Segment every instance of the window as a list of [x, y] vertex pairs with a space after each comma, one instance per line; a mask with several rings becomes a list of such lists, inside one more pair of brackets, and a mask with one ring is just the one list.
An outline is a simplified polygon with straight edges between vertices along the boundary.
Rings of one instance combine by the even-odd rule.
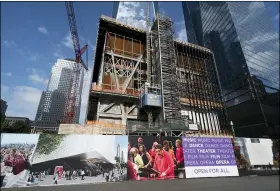
[[251, 139], [251, 143], [260, 143], [260, 140], [257, 138], [251, 138], [250, 141]]

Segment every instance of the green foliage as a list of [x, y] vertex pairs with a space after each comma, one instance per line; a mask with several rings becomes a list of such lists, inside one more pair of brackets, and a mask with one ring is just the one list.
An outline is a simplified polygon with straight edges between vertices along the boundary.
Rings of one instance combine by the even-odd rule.
[[37, 145], [36, 152], [41, 155], [45, 154], [45, 155], [49, 154], [53, 151], [56, 150], [63, 140], [65, 136], [66, 135], [61, 135], [45, 134], [41, 134], [39, 138], [39, 140]]
[[43, 130], [43, 133], [48, 134], [57, 134], [57, 132], [55, 131], [47, 130]]
[[31, 131], [31, 127], [27, 125], [22, 121], [17, 121], [10, 126], [7, 121], [3, 120], [3, 118], [1, 115], [1, 133], [30, 133]]
[[3, 123], [4, 125], [5, 121], [6, 116], [4, 115], [0, 115], [1, 119], [1, 128]]

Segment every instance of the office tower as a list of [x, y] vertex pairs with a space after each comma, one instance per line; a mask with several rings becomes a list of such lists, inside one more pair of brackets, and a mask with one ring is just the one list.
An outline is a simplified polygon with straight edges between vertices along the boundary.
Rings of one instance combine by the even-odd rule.
[[7, 102], [1, 99], [1, 115], [3, 115], [4, 116], [7, 110], [8, 104], [7, 106]]
[[[222, 89], [223, 100], [227, 108], [228, 118], [232, 122], [237, 136], [256, 137], [270, 136], [273, 137], [279, 134], [279, 40], [279, 34], [273, 27], [272, 18], [269, 17], [267, 8], [264, 2], [182, 2], [188, 38], [189, 42], [207, 47], [214, 53]], [[279, 2], [274, 4], [279, 7]]]
[[[103, 127], [106, 127], [105, 123], [110, 124], [115, 124], [111, 127], [125, 126], [130, 133], [134, 133], [165, 132], [170, 135], [181, 135], [182, 132], [188, 130], [202, 130], [214, 134], [218, 134], [223, 130], [228, 129], [228, 123], [224, 112], [213, 54], [209, 49], [191, 44], [173, 40], [172, 21], [170, 18], [158, 14], [151, 27], [149, 42], [150, 46], [146, 46], [147, 40], [147, 31], [121, 23], [112, 18], [105, 16], [101, 16], [99, 23], [99, 27], [97, 38], [94, 68], [92, 78], [92, 84], [87, 111], [87, 125], [97, 125], [102, 123]], [[152, 115], [151, 123], [148, 123], [148, 115], [146, 111], [151, 109]], [[146, 48], [151, 53], [150, 59], [147, 59]], [[146, 83], [149, 75], [151, 77], [150, 82]], [[146, 63], [150, 61], [150, 68]]]
[[[51, 72], [51, 76], [46, 90], [42, 94], [35, 119], [34, 126], [44, 128], [54, 128], [58, 127], [61, 120], [63, 119], [66, 102], [68, 95], [71, 90], [71, 79], [73, 75], [73, 68], [74, 64], [76, 64], [74, 60], [68, 59], [63, 60], [59, 58], [56, 64], [52, 68]], [[78, 123], [79, 119], [80, 110], [81, 104], [81, 94], [82, 90], [84, 73], [82, 69], [80, 76], [79, 88], [78, 91], [80, 96], [76, 100], [76, 106], [77, 104], [76, 111], [77, 115], [73, 122], [74, 123]]]

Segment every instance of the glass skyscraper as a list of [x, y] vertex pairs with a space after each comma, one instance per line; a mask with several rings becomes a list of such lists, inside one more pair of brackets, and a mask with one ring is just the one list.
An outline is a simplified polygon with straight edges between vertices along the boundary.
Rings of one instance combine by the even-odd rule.
[[[229, 120], [233, 121], [235, 131], [237, 136], [241, 136], [258, 137], [279, 135], [279, 54], [279, 34], [274, 27], [272, 19], [269, 15], [264, 2], [182, 2], [188, 39], [189, 42], [210, 48], [214, 53], [220, 80], [222, 91], [223, 99], [227, 108], [227, 112]], [[279, 2], [274, 4], [279, 7]]]
[[[74, 60], [68, 59], [63, 60], [59, 58], [53, 67], [52, 66], [51, 75], [47, 88], [47, 90], [43, 92], [40, 100], [37, 112], [35, 119], [34, 126], [39, 127], [45, 128], [58, 127], [59, 123], [63, 118], [66, 104], [67, 97], [70, 91], [71, 78], [73, 75], [73, 68], [74, 64], [76, 64]], [[78, 95], [79, 95], [76, 100], [76, 118], [75, 120], [77, 124], [79, 122], [81, 102], [81, 96], [83, 85], [84, 70], [81, 70], [80, 77], [79, 76]]]

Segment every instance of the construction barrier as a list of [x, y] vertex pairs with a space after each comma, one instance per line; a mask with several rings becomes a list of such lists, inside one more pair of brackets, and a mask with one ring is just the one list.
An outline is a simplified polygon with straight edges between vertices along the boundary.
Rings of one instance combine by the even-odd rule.
[[127, 176], [126, 169], [128, 136], [108, 135], [72, 135], [36, 134], [3, 134], [1, 138], [1, 187], [6, 188], [15, 187], [38, 186], [44, 186], [57, 184], [60, 185], [89, 183], [119, 181], [125, 181]]
[[162, 136], [145, 136], [107, 135], [97, 135], [33, 134], [1, 134], [1, 188], [51, 185], [56, 184], [60, 185], [133, 180], [155, 180], [183, 178], [219, 177], [234, 176], [238, 176], [241, 170], [259, 171], [267, 169], [279, 170], [279, 140], [244, 138], [238, 138], [207, 136], [170, 137]]

